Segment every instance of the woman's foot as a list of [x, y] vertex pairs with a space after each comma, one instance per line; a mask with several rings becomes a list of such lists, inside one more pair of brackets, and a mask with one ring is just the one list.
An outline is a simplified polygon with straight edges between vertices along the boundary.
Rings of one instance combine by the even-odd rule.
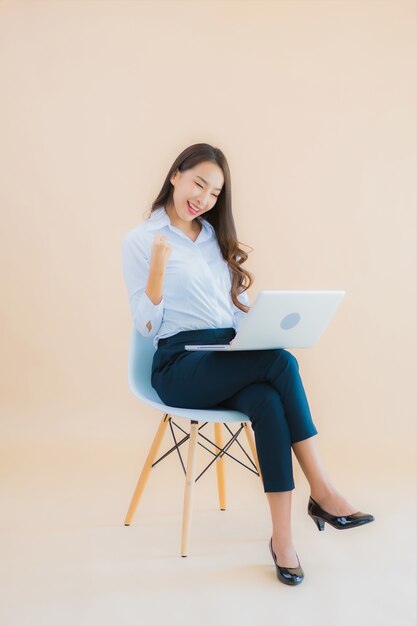
[[277, 562], [281, 567], [294, 568], [299, 566], [299, 561], [295, 549], [291, 543], [283, 544], [278, 541], [273, 535], [272, 538], [272, 547], [275, 554]]
[[344, 516], [351, 515], [359, 511], [353, 506], [333, 487], [330, 487], [323, 491], [311, 491], [310, 495], [320, 506], [323, 510], [334, 516]]

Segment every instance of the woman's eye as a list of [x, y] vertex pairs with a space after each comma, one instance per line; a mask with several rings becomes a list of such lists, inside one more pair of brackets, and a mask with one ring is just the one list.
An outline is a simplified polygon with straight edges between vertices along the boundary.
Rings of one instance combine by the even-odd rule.
[[[194, 183], [201, 188], [202, 188], [202, 185], [201, 185], [196, 182]], [[215, 194], [211, 194], [216, 198], [217, 198], [219, 197]]]

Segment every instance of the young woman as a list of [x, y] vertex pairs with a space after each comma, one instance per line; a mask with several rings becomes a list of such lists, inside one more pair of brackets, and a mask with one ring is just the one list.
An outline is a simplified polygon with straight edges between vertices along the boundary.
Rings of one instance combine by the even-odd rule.
[[285, 349], [226, 352], [186, 351], [183, 345], [193, 343], [225, 343], [233, 339], [242, 320], [250, 309], [246, 291], [253, 282], [253, 276], [241, 265], [249, 258], [238, 242], [232, 211], [230, 171], [222, 150], [200, 142], [185, 149], [172, 164], [160, 192], [152, 205], [149, 218], [127, 233], [122, 242], [123, 269], [134, 323], [139, 333], [152, 339], [156, 349], [152, 366], [152, 385], [166, 405], [193, 408], [225, 407], [241, 411], [249, 416], [254, 433], [264, 489], [269, 503], [272, 520], [272, 535], [269, 545], [279, 581], [295, 586], [303, 581], [304, 574], [293, 544], [290, 519], [292, 491], [294, 487], [291, 447], [310, 485], [309, 514], [322, 531], [326, 522], [338, 529], [352, 528], [374, 521], [373, 515], [363, 513], [349, 503], [335, 487], [320, 460], [315, 440], [318, 433], [311, 416], [296, 357]]

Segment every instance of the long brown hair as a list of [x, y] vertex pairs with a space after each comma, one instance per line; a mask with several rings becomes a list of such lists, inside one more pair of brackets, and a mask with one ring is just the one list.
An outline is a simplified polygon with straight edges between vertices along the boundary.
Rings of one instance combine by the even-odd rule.
[[207, 220], [214, 228], [222, 255], [227, 262], [231, 272], [231, 297], [234, 304], [241, 310], [247, 313], [250, 308], [239, 301], [237, 295], [247, 290], [254, 281], [254, 276], [246, 269], [241, 266], [248, 259], [248, 254], [239, 246], [244, 245], [252, 251], [252, 247], [240, 243], [237, 238], [235, 224], [232, 212], [231, 189], [231, 180], [229, 167], [226, 158], [221, 150], [206, 143], [198, 143], [190, 146], [181, 152], [175, 160], [169, 170], [160, 192], [152, 204], [149, 215], [160, 206], [171, 202], [173, 194], [173, 187], [169, 179], [177, 169], [181, 172], [192, 168], [202, 162], [208, 161], [216, 164], [222, 169], [224, 177], [224, 184], [213, 208], [206, 212], [202, 218]]

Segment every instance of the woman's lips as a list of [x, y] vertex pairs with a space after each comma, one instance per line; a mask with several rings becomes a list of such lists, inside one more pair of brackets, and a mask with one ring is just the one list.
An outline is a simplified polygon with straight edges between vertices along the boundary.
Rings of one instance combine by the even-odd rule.
[[199, 211], [198, 210], [194, 210], [188, 201], [187, 202], [187, 207], [189, 211], [192, 215], [196, 215]]

